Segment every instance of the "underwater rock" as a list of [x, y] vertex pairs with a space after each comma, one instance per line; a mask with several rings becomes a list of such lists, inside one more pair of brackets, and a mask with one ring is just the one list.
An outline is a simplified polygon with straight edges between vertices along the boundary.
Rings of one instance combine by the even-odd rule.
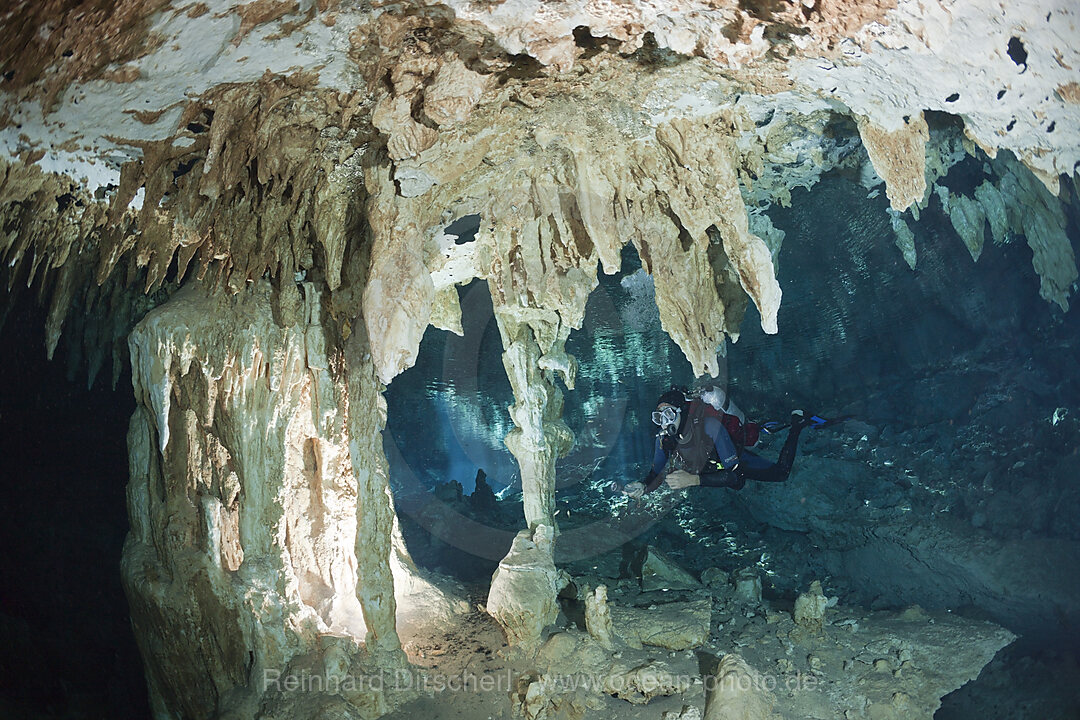
[[524, 674], [518, 677], [510, 699], [515, 715], [528, 720], [580, 720], [585, 717], [589, 711], [598, 709], [603, 706], [599, 695], [580, 688], [568, 690], [560, 677], [547, 676], [539, 674]]
[[750, 667], [742, 657], [734, 653], [729, 653], [721, 659], [711, 683], [713, 689], [707, 699], [704, 716], [704, 720], [773, 720], [776, 716], [771, 712], [777, 700], [768, 689], [760, 673]]
[[732, 580], [734, 584], [736, 597], [744, 602], [752, 604], [760, 604], [762, 597], [762, 588], [760, 574], [755, 568], [744, 568], [733, 575]]
[[638, 570], [641, 580], [641, 589], [646, 592], [665, 589], [670, 590], [691, 590], [700, 588], [701, 584], [688, 572], [677, 564], [658, 549], [650, 545], [645, 550], [641, 557], [640, 566]]
[[694, 706], [684, 706], [681, 711], [666, 711], [661, 715], [661, 720], [702, 720], [701, 710]]
[[712, 600], [707, 598], [688, 602], [677, 602], [654, 606], [647, 609], [610, 606], [612, 623], [616, 636], [631, 647], [639, 648], [643, 645], [651, 645], [675, 651], [701, 646], [708, 638], [712, 612]]
[[1032, 536], [1000, 540], [964, 521], [941, 514], [934, 517], [866, 505], [862, 499], [881, 494], [881, 477], [867, 472], [863, 463], [807, 455], [800, 458], [795, 471], [782, 489], [762, 482], [749, 484], [733, 500], [759, 521], [787, 531], [810, 533], [825, 550], [819, 557], [829, 571], [846, 577], [869, 598], [881, 594], [896, 604], [918, 603], [929, 608], [956, 607], [973, 602], [990, 613], [995, 620], [1029, 637], [1052, 638], [1080, 622], [1080, 575], [1060, 572], [1061, 567], [1080, 567], [1080, 541]]
[[585, 595], [585, 619], [587, 632], [600, 644], [609, 649], [614, 647], [614, 642], [611, 617], [607, 602], [607, 587], [601, 584], [592, 592]]
[[474, 490], [469, 496], [469, 503], [474, 511], [482, 512], [491, 510], [497, 506], [497, 499], [489, 484], [487, 483], [486, 474], [482, 469], [478, 469], [474, 483]]
[[[354, 657], [370, 671], [395, 670], [406, 664], [397, 639], [398, 610], [412, 622], [440, 623], [461, 607], [417, 574], [401, 543], [383, 473], [377, 411], [346, 416], [349, 405], [377, 407], [381, 398], [370, 361], [336, 373], [343, 360], [324, 334], [317, 298], [309, 296], [299, 323], [282, 328], [273, 319], [270, 284], [261, 282], [235, 298], [190, 284], [144, 318], [130, 336], [133, 379], [138, 405], [129, 426], [130, 479], [128, 497], [131, 531], [125, 543], [121, 571], [156, 713], [164, 715], [207, 716], [236, 707], [248, 718], [259, 703], [273, 703], [277, 688], [248, 680], [285, 671], [295, 658], [309, 656], [321, 662], [328, 634], [343, 638], [333, 651], [341, 664]], [[366, 707], [390, 707], [381, 692], [369, 687], [349, 702]], [[413, 617], [414, 602], [423, 602], [425, 612]]]
[[528, 649], [534, 648], [539, 644], [544, 629], [555, 621], [560, 610], [556, 599], [559, 592], [570, 581], [564, 572], [556, 569], [553, 559], [553, 528], [539, 524], [534, 530], [522, 529], [514, 539], [511, 549], [493, 574], [485, 610], [500, 624], [506, 634], [508, 643]]
[[700, 582], [710, 588], [724, 588], [728, 586], [730, 582], [730, 578], [729, 574], [719, 568], [711, 567], [702, 572]]
[[828, 598], [824, 595], [820, 581], [815, 580], [811, 584], [808, 592], [799, 595], [796, 599], [794, 607], [794, 619], [796, 624], [812, 632], [821, 632], [826, 607], [836, 604], [836, 598]]
[[653, 653], [630, 650], [614, 654], [594, 641], [589, 635], [573, 631], [553, 634], [536, 653], [534, 671], [523, 675], [513, 700], [516, 708], [537, 717], [563, 717], [557, 712], [568, 707], [575, 713], [582, 708], [595, 708], [600, 695], [604, 694], [635, 704], [646, 704], [655, 697], [686, 693], [692, 686], [692, 677], [696, 672], [696, 659], [682, 657], [669, 661], [656, 660]]
[[437, 483], [433, 492], [435, 498], [445, 503], [460, 503], [463, 498], [463, 487], [458, 481], [453, 480], [443, 483]]

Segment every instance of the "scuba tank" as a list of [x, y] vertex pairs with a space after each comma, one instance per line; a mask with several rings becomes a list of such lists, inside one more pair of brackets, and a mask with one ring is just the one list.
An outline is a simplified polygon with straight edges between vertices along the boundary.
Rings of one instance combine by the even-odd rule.
[[711, 385], [698, 390], [697, 397], [713, 409], [735, 443], [744, 447], [754, 447], [760, 438], [761, 425], [757, 422], [747, 421], [745, 414], [733, 401], [724, 389], [716, 385]]

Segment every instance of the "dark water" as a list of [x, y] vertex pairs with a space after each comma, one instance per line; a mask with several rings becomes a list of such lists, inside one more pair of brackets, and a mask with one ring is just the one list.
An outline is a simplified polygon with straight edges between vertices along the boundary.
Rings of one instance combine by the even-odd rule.
[[4, 521], [0, 522], [0, 718], [149, 718], [146, 686], [120, 578], [120, 553], [128, 529], [125, 492], [128, 477], [126, 427], [135, 406], [127, 376], [114, 392], [102, 381], [87, 391], [83, 377], [74, 383], [65, 376], [64, 362], [46, 362], [44, 346], [44, 313], [26, 300], [15, 305], [0, 335], [3, 351], [0, 374], [0, 494]]

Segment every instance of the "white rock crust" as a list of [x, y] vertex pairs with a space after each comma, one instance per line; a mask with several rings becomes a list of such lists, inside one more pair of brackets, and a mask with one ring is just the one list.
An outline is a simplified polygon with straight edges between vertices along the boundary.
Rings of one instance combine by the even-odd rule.
[[1080, 90], [1077, 73], [1080, 68], [1080, 46], [1074, 41], [1080, 28], [1080, 10], [1073, 3], [1030, 0], [1009, 3], [935, 0], [901, 0], [883, 23], [868, 26], [842, 47], [843, 53], [839, 60], [807, 60], [794, 63], [789, 73], [795, 81], [840, 102], [875, 125], [891, 132], [903, 127], [905, 119], [927, 109], [961, 116], [968, 136], [993, 158], [999, 150], [1010, 150], [1056, 194], [1059, 175], [1073, 176], [1080, 160]]

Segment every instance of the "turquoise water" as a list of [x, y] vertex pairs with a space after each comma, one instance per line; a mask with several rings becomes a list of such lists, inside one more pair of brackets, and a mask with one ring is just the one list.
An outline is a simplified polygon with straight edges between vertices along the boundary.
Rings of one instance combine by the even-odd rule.
[[[510, 496], [521, 488], [516, 464], [502, 440], [513, 427], [507, 409], [514, 401], [501, 359], [502, 348], [485, 282], [474, 282], [458, 291], [462, 302], [464, 337], [429, 327], [422, 342], [417, 363], [395, 380], [387, 390], [388, 414], [387, 451], [391, 461], [391, 480], [396, 489], [413, 490], [433, 487], [436, 483], [457, 480], [469, 494], [477, 469], [484, 469], [495, 492]], [[560, 492], [572, 494], [579, 486], [637, 479], [648, 471], [655, 429], [649, 417], [657, 397], [673, 383], [688, 385], [693, 381], [692, 370], [681, 351], [662, 330], [652, 294], [651, 279], [643, 273], [633, 248], [627, 248], [620, 274], [600, 277], [600, 285], [589, 298], [583, 328], [572, 333], [566, 349], [578, 359], [579, 369], [574, 390], [565, 390], [564, 420], [576, 436], [571, 453], [557, 464], [557, 485]]]

